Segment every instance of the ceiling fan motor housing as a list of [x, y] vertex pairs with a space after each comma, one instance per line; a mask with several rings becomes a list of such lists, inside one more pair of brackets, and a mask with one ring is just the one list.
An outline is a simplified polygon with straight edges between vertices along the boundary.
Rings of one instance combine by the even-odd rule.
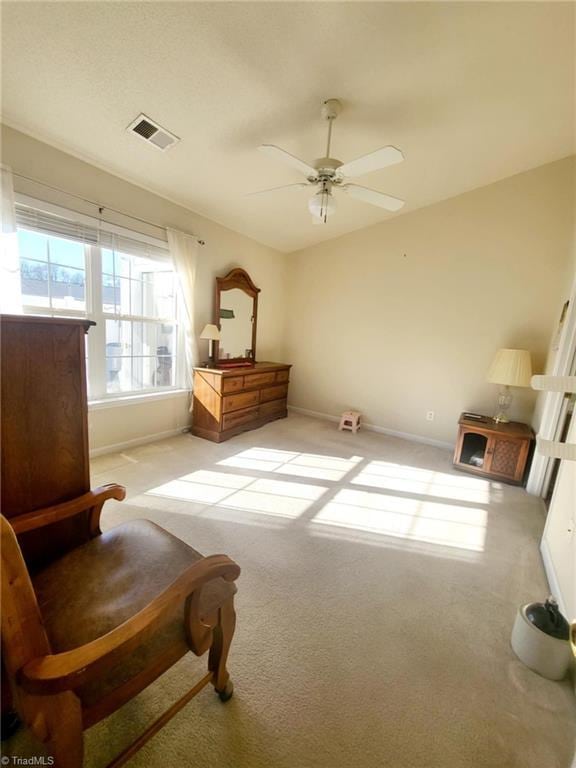
[[307, 179], [310, 181], [319, 181], [328, 180], [336, 182], [334, 183], [339, 183], [337, 177], [335, 179], [337, 170], [342, 164], [342, 162], [336, 159], [328, 157], [320, 158], [315, 161], [314, 166], [318, 173], [318, 178], [310, 177]]

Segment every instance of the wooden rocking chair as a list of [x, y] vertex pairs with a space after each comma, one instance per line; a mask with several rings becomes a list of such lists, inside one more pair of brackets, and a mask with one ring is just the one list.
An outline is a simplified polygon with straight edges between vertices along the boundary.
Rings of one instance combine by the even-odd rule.
[[[207, 684], [212, 683], [223, 702], [231, 697], [233, 688], [225, 665], [235, 626], [233, 599], [240, 568], [224, 554], [205, 557], [150, 521], [140, 520], [125, 523], [102, 534], [98, 523], [104, 501], [125, 498], [123, 487], [109, 484], [67, 503], [1, 520], [2, 635], [3, 663], [17, 713], [33, 734], [45, 744], [59, 768], [81, 768], [83, 761], [83, 731], [128, 702], [190, 650], [199, 656], [208, 651], [208, 672], [197, 683], [109, 765], [116, 768], [125, 762]], [[75, 522], [76, 545], [35, 573], [28, 569], [23, 553], [27, 534], [48, 534], [64, 521]]]

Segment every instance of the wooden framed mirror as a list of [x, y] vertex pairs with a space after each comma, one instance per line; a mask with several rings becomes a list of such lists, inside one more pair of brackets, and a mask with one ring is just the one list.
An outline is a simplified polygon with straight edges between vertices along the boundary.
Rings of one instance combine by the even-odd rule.
[[216, 279], [215, 311], [214, 324], [218, 326], [221, 335], [215, 351], [215, 363], [217, 367], [223, 367], [239, 365], [253, 365], [256, 361], [257, 318], [259, 288], [255, 286], [247, 272], [240, 268], [235, 268], [224, 277]]

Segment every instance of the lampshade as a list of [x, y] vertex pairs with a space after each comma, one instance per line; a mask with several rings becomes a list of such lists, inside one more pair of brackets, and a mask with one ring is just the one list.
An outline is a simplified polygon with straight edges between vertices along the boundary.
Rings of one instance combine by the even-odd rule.
[[323, 189], [315, 194], [310, 199], [308, 205], [310, 213], [317, 219], [324, 221], [327, 219], [328, 215], [332, 215], [336, 209], [336, 203], [332, 194], [328, 191]]
[[487, 375], [488, 382], [517, 387], [529, 387], [532, 374], [532, 370], [530, 354], [529, 350], [515, 349], [500, 349], [496, 354]]
[[206, 340], [220, 340], [220, 331], [216, 325], [212, 324], [206, 324], [200, 336], [201, 339]]

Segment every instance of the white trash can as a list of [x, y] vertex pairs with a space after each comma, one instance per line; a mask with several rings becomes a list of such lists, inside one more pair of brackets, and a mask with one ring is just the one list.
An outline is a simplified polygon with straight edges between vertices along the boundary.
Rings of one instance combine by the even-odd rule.
[[511, 645], [518, 658], [528, 667], [549, 680], [560, 680], [564, 678], [570, 666], [572, 656], [569, 641], [569, 625], [558, 609], [557, 603], [552, 597], [544, 603], [531, 603], [520, 608], [514, 624], [511, 639]]

